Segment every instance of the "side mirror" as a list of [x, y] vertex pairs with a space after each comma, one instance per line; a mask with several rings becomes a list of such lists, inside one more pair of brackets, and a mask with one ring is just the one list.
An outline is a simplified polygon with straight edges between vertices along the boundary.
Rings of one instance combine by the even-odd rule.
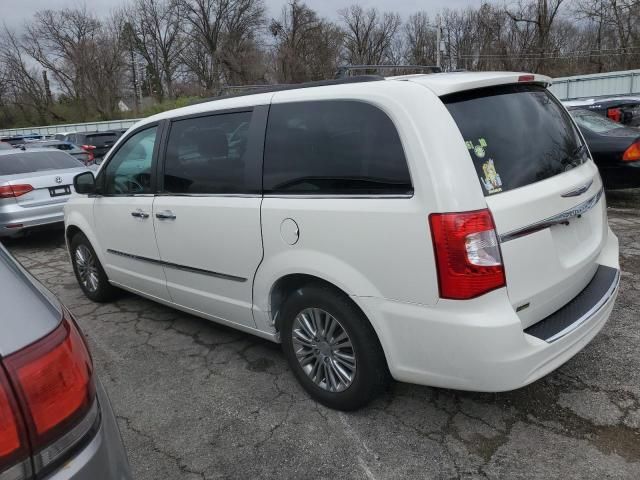
[[80, 194], [96, 194], [96, 185], [95, 178], [92, 172], [84, 172], [75, 176], [73, 183], [75, 191]]

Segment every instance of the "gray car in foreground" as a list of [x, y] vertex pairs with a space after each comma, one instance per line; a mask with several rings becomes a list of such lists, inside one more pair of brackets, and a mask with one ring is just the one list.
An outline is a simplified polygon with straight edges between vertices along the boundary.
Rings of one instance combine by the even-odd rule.
[[0, 244], [0, 303], [4, 309], [0, 322], [1, 331], [0, 340], [0, 480], [29, 480], [36, 479], [59, 480], [129, 480], [131, 476], [129, 465], [109, 399], [96, 375], [86, 341], [70, 313], [59, 301], [16, 262]]
[[73, 191], [73, 177], [90, 169], [78, 160], [65, 152], [49, 148], [23, 150], [17, 149], [0, 151], [0, 236], [14, 236], [27, 229], [40, 226], [64, 222], [63, 207]]

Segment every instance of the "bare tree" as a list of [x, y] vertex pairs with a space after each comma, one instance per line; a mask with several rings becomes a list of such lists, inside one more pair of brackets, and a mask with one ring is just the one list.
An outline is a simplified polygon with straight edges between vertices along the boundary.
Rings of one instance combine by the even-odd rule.
[[399, 15], [387, 12], [381, 13], [375, 8], [364, 10], [360, 5], [353, 5], [338, 12], [345, 27], [344, 50], [345, 61], [351, 64], [383, 64], [390, 58], [392, 44], [401, 24]]
[[29, 111], [35, 112], [37, 121], [44, 123], [48, 120], [49, 106], [49, 99], [43, 78], [35, 68], [29, 67], [23, 53], [16, 35], [6, 28], [0, 37], [0, 84], [2, 88], [0, 95], [4, 101], [20, 109], [25, 117], [30, 117]]
[[179, 64], [179, 59], [186, 45], [183, 34], [182, 23], [184, 19], [183, 3], [177, 0], [135, 0], [135, 2], [127, 11], [129, 22], [126, 27], [129, 41], [135, 50], [145, 61], [153, 95], [161, 101], [165, 96], [174, 98], [174, 85], [175, 77]]
[[269, 28], [276, 41], [274, 48], [276, 78], [281, 82], [292, 83], [329, 78], [336, 72], [343, 33], [337, 26], [318, 17], [316, 12], [303, 3], [297, 0], [293, 0], [283, 8], [281, 17], [277, 20], [272, 20]]
[[430, 22], [429, 15], [425, 12], [419, 12], [410, 16], [407, 22], [404, 26], [404, 33], [406, 40], [405, 60], [408, 64], [419, 65], [435, 65], [436, 54], [437, 50], [436, 39], [436, 31], [434, 27]]
[[229, 77], [237, 81], [242, 81], [252, 76], [249, 72], [255, 73], [254, 62], [259, 61], [260, 55], [258, 51], [257, 33], [264, 23], [264, 6], [262, 0], [182, 0], [187, 13], [186, 20], [190, 46], [184, 53], [182, 58], [189, 71], [195, 76], [205, 91], [210, 92], [217, 89]]

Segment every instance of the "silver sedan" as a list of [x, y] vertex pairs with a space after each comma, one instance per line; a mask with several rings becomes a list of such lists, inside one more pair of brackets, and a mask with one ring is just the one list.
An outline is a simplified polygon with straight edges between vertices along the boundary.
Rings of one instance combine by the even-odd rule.
[[0, 151], [0, 236], [14, 236], [30, 228], [57, 223], [62, 223], [64, 219], [63, 208], [73, 190], [73, 179], [77, 174], [90, 170], [78, 160], [64, 152], [48, 148], [23, 150], [17, 149]]
[[0, 323], [0, 416], [0, 479], [92, 480], [96, 479], [131, 480], [130, 468], [109, 400], [95, 372], [87, 343], [71, 314], [57, 299], [18, 264], [0, 244], [0, 304], [6, 308]]

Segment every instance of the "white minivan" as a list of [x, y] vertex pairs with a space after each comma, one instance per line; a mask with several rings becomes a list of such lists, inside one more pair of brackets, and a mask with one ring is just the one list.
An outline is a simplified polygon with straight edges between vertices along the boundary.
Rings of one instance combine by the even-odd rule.
[[119, 287], [181, 310], [280, 343], [296, 377], [313, 398], [330, 407], [347, 410], [360, 407], [381, 391], [389, 379], [441, 387], [480, 391], [504, 391], [524, 386], [557, 368], [584, 347], [604, 325], [613, 308], [619, 281], [618, 241], [609, 228], [601, 179], [582, 137], [564, 107], [547, 89], [551, 79], [531, 74], [462, 72], [394, 77], [362, 76], [225, 98], [158, 114], [141, 121], [120, 138], [96, 174], [84, 173], [75, 178], [76, 195], [65, 206], [66, 237], [75, 273], [83, 292], [93, 301], [108, 301]]

